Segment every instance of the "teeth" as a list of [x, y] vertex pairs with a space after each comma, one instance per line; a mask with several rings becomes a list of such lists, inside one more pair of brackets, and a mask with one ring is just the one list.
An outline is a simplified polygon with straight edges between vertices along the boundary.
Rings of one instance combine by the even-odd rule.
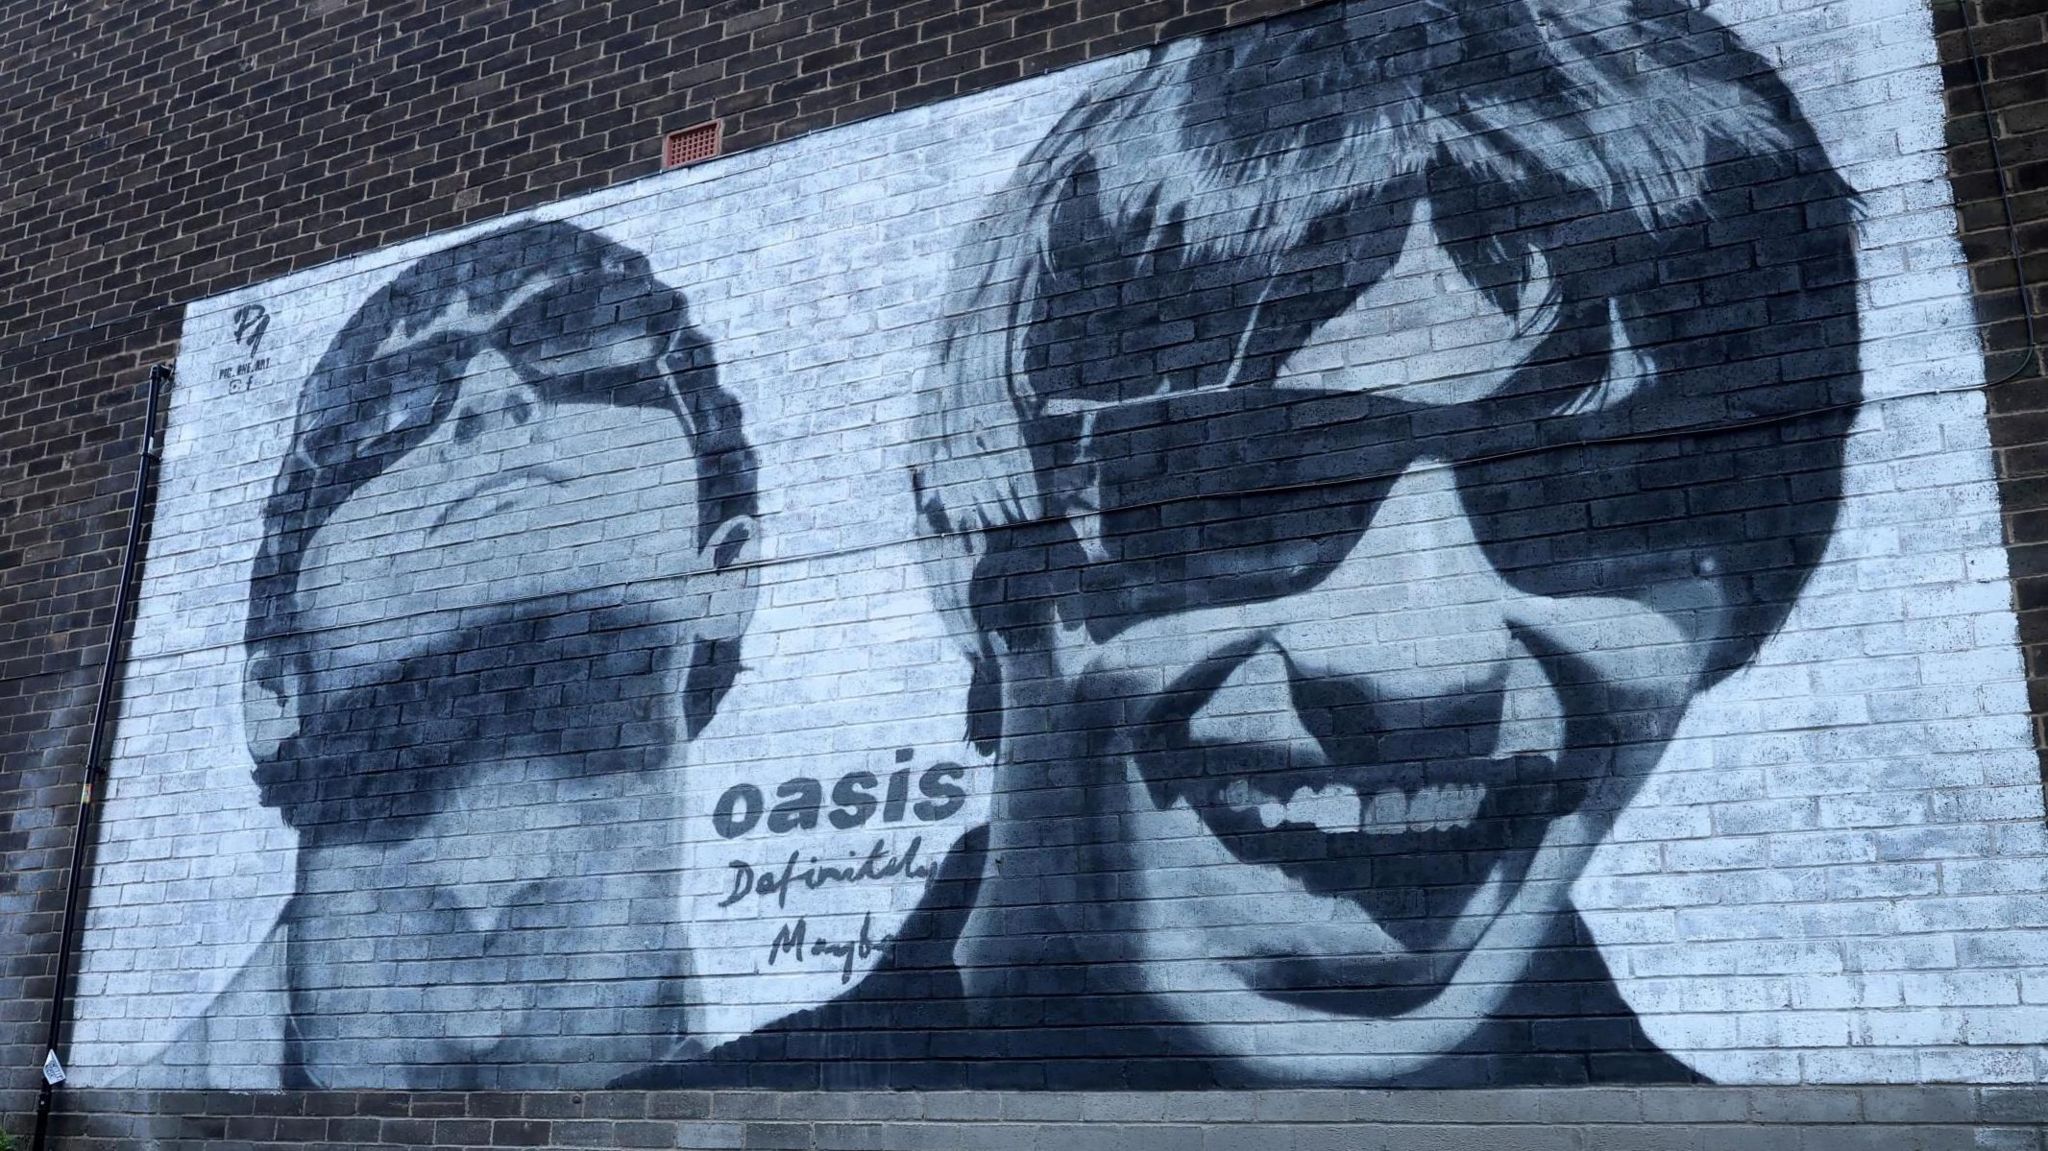
[[1397, 834], [1406, 831], [1409, 803], [1404, 793], [1396, 788], [1377, 792], [1364, 810], [1359, 830], [1371, 833], [1386, 834]]
[[1444, 790], [1445, 796], [1440, 801], [1438, 810], [1440, 825], [1444, 827], [1467, 827], [1476, 819], [1486, 795], [1486, 789], [1482, 784], [1452, 785]]
[[1314, 788], [1301, 787], [1285, 802], [1256, 795], [1247, 781], [1239, 779], [1229, 782], [1219, 796], [1224, 804], [1237, 811], [1255, 813], [1262, 827], [1272, 829], [1286, 823], [1311, 826], [1328, 834], [1359, 832], [1388, 835], [1467, 827], [1475, 820], [1486, 793], [1483, 784], [1443, 784], [1420, 789], [1411, 796], [1396, 787], [1377, 792], [1367, 802], [1351, 784], [1335, 783]]
[[1377, 834], [1395, 834], [1468, 827], [1476, 817], [1485, 796], [1485, 786], [1476, 784], [1446, 784], [1421, 788], [1411, 796], [1398, 789], [1380, 790], [1364, 807], [1359, 824], [1359, 831]]
[[1426, 787], [1417, 791], [1408, 801], [1407, 820], [1408, 829], [1412, 831], [1430, 830], [1439, 826], [1437, 815], [1441, 787]]
[[1256, 797], [1245, 779], [1235, 779], [1230, 782], [1219, 795], [1224, 804], [1235, 811], [1255, 813], [1262, 827], [1271, 830], [1289, 819], [1289, 805], [1273, 799]]
[[1220, 795], [1221, 801], [1231, 809], [1241, 811], [1248, 810], [1255, 806], [1249, 784], [1243, 777], [1231, 781]]
[[1337, 783], [1323, 787], [1298, 789], [1285, 806], [1287, 822], [1307, 824], [1327, 833], [1349, 833], [1357, 827], [1361, 803], [1357, 789], [1347, 784]]
[[1423, 789], [1411, 800], [1408, 818], [1408, 830], [1437, 830], [1469, 826], [1476, 817], [1485, 794], [1484, 786], [1473, 784], [1447, 784]]

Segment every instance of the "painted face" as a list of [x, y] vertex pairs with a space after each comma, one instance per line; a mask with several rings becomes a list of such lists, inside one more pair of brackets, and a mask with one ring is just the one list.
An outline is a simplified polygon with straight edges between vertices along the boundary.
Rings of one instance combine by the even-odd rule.
[[[1496, 1008], [1557, 924], [1570, 883], [1676, 727], [1704, 671], [1705, 633], [1724, 594], [1689, 541], [1592, 544], [1602, 523], [1647, 510], [1644, 495], [1574, 471], [1570, 460], [1503, 453], [1501, 398], [1531, 388], [1528, 365], [1572, 338], [1605, 354], [1558, 357], [1561, 372], [1596, 365], [1569, 402], [1589, 414], [1629, 402], [1637, 368], [1607, 307], [1563, 304], [1539, 257], [1511, 309], [1463, 281], [1420, 211], [1394, 270], [1285, 362], [1272, 384], [1076, 406], [1072, 471], [1059, 482], [1079, 498], [1077, 577], [1042, 648], [1024, 644], [1006, 654], [1006, 752], [1010, 812], [1066, 813], [1092, 904], [1077, 949], [1116, 957], [1169, 1016], [1194, 1025], [1204, 1046], [1272, 1082], [1368, 1082], [1405, 1074], [1457, 1046]], [[1033, 901], [1003, 877], [1032, 874], [1047, 832], [996, 827], [992, 906]], [[966, 967], [1011, 964], [994, 911], [970, 924]], [[1551, 420], [1572, 420], [1573, 408], [1546, 399]]]
[[353, 493], [310, 541], [299, 591], [302, 631], [318, 638], [303, 719], [313, 795], [302, 809], [299, 893], [290, 912], [289, 954], [297, 1045], [309, 1075], [327, 1087], [597, 1087], [626, 1070], [671, 1055], [686, 1032], [688, 939], [679, 904], [684, 674], [708, 607], [708, 552], [697, 547], [696, 465], [677, 414], [663, 408], [551, 402], [496, 351], [472, 359], [454, 407], [431, 436]]

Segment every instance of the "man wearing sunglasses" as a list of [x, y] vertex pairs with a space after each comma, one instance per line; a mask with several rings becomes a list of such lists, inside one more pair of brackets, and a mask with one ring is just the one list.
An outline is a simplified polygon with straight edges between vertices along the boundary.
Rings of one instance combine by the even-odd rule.
[[254, 1088], [596, 1088], [627, 1069], [691, 1054], [689, 930], [682, 918], [686, 752], [732, 682], [753, 599], [755, 475], [736, 400], [721, 388], [709, 341], [640, 254], [573, 224], [550, 222], [500, 229], [417, 260], [359, 307], [303, 385], [291, 446], [268, 501], [250, 591], [243, 720], [262, 796], [298, 834], [296, 892], [260, 950], [205, 1015], [142, 1076], [143, 1085]]
[[975, 1024], [972, 1054], [1007, 1066], [1016, 1085], [1477, 1084], [1687, 1080], [1693, 1073], [1646, 1038], [1569, 899], [1570, 885], [1661, 756], [1695, 696], [1746, 664], [1784, 619], [1832, 532], [1859, 379], [1851, 196], [1770, 67], [1688, 4], [1361, 0], [1177, 45], [1087, 94], [1029, 156], [963, 253], [941, 366], [927, 395], [916, 481], [936, 595], [975, 664], [971, 726], [996, 756], [996, 794], [980, 891], [954, 954]]

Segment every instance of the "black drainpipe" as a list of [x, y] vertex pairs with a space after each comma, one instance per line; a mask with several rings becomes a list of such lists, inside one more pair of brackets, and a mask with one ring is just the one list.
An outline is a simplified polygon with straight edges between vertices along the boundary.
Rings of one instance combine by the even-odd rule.
[[[108, 717], [120, 662], [119, 655], [128, 616], [144, 516], [145, 500], [160, 455], [156, 429], [160, 395], [175, 375], [169, 364], [157, 364], [150, 371], [143, 432], [113, 620], [109, 630], [105, 661], [92, 717], [84, 780], [80, 797], [49, 1009], [48, 1056], [55, 1059], [65, 1015], [67, 974], [77, 929], [77, 918], [104, 757]], [[45, 1150], [55, 1087], [45, 1075], [38, 1100], [32, 1151]]]

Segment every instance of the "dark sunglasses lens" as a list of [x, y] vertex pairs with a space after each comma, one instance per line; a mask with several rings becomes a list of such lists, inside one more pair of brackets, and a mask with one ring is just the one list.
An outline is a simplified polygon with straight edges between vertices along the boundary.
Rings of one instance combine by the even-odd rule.
[[1189, 394], [1100, 409], [1080, 451], [1100, 507], [1098, 546], [1082, 577], [1090, 629], [1104, 635], [1165, 613], [1267, 600], [1311, 587], [1350, 552], [1393, 480], [1411, 460], [1414, 434], [1408, 407], [1357, 394], [1261, 388]]

